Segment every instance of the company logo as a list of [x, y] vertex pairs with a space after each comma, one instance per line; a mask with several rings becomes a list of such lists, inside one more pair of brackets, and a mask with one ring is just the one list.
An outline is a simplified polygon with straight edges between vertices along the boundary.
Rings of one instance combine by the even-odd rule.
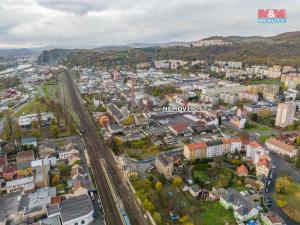
[[258, 22], [261, 23], [286, 23], [287, 19], [286, 18], [286, 9], [258, 9]]

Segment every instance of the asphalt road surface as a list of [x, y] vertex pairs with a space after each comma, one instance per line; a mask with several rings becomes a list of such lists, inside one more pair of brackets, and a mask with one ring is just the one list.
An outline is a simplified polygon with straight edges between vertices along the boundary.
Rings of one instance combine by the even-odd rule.
[[263, 194], [266, 196], [270, 199], [272, 200], [270, 207], [269, 205], [268, 207], [271, 212], [275, 212], [284, 220], [287, 225], [299, 225], [299, 223], [294, 221], [288, 217], [276, 203], [274, 198], [275, 182], [276, 178], [284, 174], [291, 176], [294, 180], [296, 182], [300, 183], [300, 177], [299, 173], [292, 168], [289, 164], [289, 163], [277, 155], [272, 153], [270, 153], [272, 158], [272, 163], [277, 167], [273, 169], [272, 168], [270, 174], [272, 174], [272, 177], [270, 185], [268, 185], [268, 193]]
[[123, 224], [117, 207], [113, 197], [113, 194], [105, 177], [105, 173], [99, 163], [99, 159], [105, 159], [109, 173], [112, 178], [112, 182], [116, 188], [117, 195], [121, 198], [123, 204], [126, 212], [132, 225], [147, 225], [148, 223], [144, 216], [142, 211], [138, 204], [134, 194], [128, 186], [120, 170], [119, 169], [111, 152], [104, 146], [99, 137], [94, 123], [85, 106], [83, 103], [76, 84], [73, 80], [71, 71], [65, 70], [66, 86], [72, 99], [71, 102], [80, 120], [80, 127], [85, 144], [89, 154], [97, 188], [99, 194], [102, 201], [105, 215], [106, 224], [111, 225], [116, 225]]

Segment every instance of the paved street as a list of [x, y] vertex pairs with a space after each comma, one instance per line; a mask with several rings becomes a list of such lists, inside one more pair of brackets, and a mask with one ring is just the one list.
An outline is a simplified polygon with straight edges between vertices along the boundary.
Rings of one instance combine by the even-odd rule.
[[300, 177], [299, 173], [292, 168], [289, 164], [289, 163], [275, 154], [271, 153], [272, 158], [272, 162], [276, 167], [277, 168], [271, 170], [272, 176], [271, 183], [268, 187], [269, 192], [264, 195], [273, 200], [270, 206], [268, 206], [269, 210], [275, 212], [285, 221], [287, 225], [298, 225], [300, 224], [290, 219], [281, 209], [281, 208], [277, 206], [274, 199], [275, 181], [278, 176], [285, 174], [291, 176], [296, 182], [300, 183]]

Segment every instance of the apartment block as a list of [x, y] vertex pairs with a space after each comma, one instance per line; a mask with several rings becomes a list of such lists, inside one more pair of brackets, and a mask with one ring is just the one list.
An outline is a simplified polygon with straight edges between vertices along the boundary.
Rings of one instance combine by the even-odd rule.
[[286, 103], [280, 103], [278, 104], [276, 117], [275, 124], [276, 126], [284, 128], [290, 125], [293, 125], [296, 109], [296, 105], [290, 102]]

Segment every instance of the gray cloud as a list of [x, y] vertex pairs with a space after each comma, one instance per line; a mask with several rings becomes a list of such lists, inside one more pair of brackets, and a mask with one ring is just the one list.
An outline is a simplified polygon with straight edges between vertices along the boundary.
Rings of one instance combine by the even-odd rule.
[[[195, 40], [214, 35], [270, 35], [299, 29], [300, 14], [300, 1], [294, 0], [277, 1], [261, 0], [246, 1], [242, 0], [142, 0], [18, 0], [18, 4], [13, 0], [0, 0], [0, 47], [14, 46], [67, 45], [99, 45], [122, 44], [137, 42], [151, 42], [184, 41]], [[257, 8], [287, 8], [288, 24], [257, 24]]]

